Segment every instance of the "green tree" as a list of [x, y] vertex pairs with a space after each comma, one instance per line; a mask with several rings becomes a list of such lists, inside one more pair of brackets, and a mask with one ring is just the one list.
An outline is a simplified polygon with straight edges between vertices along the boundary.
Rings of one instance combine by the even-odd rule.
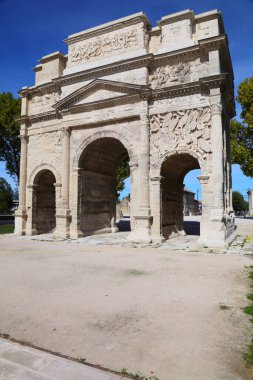
[[7, 181], [3, 178], [0, 177], [0, 213], [5, 213], [11, 209], [13, 202], [13, 192], [11, 187]]
[[10, 92], [4, 93], [0, 93], [0, 161], [4, 161], [6, 165], [6, 171], [18, 181], [19, 177], [20, 146], [19, 131], [20, 128], [18, 124], [15, 120], [20, 114], [21, 110], [21, 100], [14, 98]]
[[116, 179], [116, 189], [118, 197], [120, 193], [120, 192], [124, 190], [125, 187], [124, 180], [130, 176], [130, 170], [129, 163], [129, 159], [126, 159], [120, 164], [117, 170]]
[[236, 191], [233, 191], [232, 196], [233, 208], [235, 212], [245, 211], [248, 210], [248, 202], [244, 200], [243, 196], [240, 192]]
[[238, 88], [238, 95], [236, 99], [240, 104], [242, 108], [241, 115], [242, 123], [236, 120], [232, 120], [230, 124], [231, 136], [231, 147], [232, 163], [239, 164], [243, 172], [246, 176], [253, 177], [253, 77], [245, 79], [243, 82], [241, 82]]

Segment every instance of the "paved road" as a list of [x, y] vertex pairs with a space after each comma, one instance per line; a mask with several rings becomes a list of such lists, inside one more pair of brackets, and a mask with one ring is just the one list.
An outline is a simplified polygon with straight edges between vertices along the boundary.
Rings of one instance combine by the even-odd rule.
[[4, 339], [0, 339], [0, 379], [3, 380], [119, 380], [124, 378], [122, 377], [81, 364], [53, 355], [25, 346], [10, 342]]

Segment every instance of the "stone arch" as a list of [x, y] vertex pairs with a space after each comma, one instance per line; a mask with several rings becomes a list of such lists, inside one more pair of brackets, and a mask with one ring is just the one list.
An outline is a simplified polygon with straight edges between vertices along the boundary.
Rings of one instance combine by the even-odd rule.
[[56, 188], [55, 190], [56, 179], [55, 175], [51, 169], [46, 165], [40, 167], [40, 170], [35, 171], [32, 180], [32, 229], [35, 233], [39, 234], [53, 232], [56, 226]]
[[121, 134], [109, 131], [94, 134], [85, 140], [79, 147], [75, 157], [74, 168], [77, 166], [79, 170], [78, 185], [78, 199], [79, 229], [85, 236], [99, 233], [112, 232], [117, 232], [116, 221], [117, 193], [116, 189], [117, 181], [117, 169], [124, 160], [130, 160], [132, 168], [136, 160], [131, 146], [128, 142]]
[[43, 170], [47, 170], [51, 171], [54, 175], [56, 180], [56, 183], [61, 183], [61, 177], [59, 173], [56, 168], [52, 165], [50, 164], [44, 163], [35, 167], [32, 171], [29, 177], [28, 184], [29, 187], [31, 187], [36, 183], [34, 182], [39, 173], [43, 171]]
[[189, 149], [183, 149], [174, 151], [171, 152], [167, 152], [160, 156], [156, 163], [155, 162], [154, 169], [160, 173], [162, 165], [165, 160], [173, 156], [188, 154], [193, 157], [198, 161], [201, 171], [203, 174], [207, 171], [207, 167], [206, 163], [200, 155], [196, 151]]
[[[184, 178], [187, 173], [195, 169], [200, 169], [203, 173], [203, 166], [205, 169], [205, 164], [198, 154], [188, 149], [184, 150], [182, 149], [162, 156], [158, 165], [161, 180], [160, 181], [161, 205], [161, 232], [164, 238], [167, 239], [180, 235], [185, 235], [185, 227], [187, 227], [190, 234], [194, 233], [192, 229], [193, 225], [189, 226], [186, 222], [184, 226], [184, 206], [188, 205], [188, 202], [185, 203], [186, 199], [192, 194], [189, 192], [184, 192]], [[195, 230], [194, 234], [199, 234], [199, 222], [197, 222], [198, 226], [194, 226]], [[193, 213], [193, 207], [198, 206], [194, 203], [194, 199], [191, 198], [192, 208]]]
[[128, 152], [128, 153], [130, 160], [130, 165], [136, 166], [138, 162], [137, 157], [137, 156], [134, 151], [132, 145], [121, 133], [113, 131], [109, 130], [111, 131], [100, 131], [91, 135], [82, 142], [77, 149], [73, 161], [73, 168], [74, 170], [78, 169], [80, 158], [85, 148], [90, 144], [95, 141], [99, 139], [106, 138], [113, 138], [121, 142]]

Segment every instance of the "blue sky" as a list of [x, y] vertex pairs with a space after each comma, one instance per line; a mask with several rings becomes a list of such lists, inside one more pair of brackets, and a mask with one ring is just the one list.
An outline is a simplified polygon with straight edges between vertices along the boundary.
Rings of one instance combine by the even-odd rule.
[[[199, 13], [214, 9], [222, 10], [226, 31], [228, 36], [235, 77], [235, 90], [242, 80], [253, 75], [253, 0], [214, 0], [187, 0], [120, 0], [45, 0], [41, 1], [23, 0], [0, 0], [0, 91], [10, 91], [16, 96], [23, 85], [34, 85], [34, 74], [31, 69], [36, 65], [41, 57], [52, 52], [59, 50], [65, 53], [67, 52], [66, 46], [63, 40], [70, 34], [140, 11], [144, 11], [154, 26], [162, 16], [186, 9], [192, 9], [195, 13]], [[237, 165], [233, 169], [233, 188], [240, 191], [246, 196], [246, 189], [253, 186], [253, 180], [243, 176]], [[185, 180], [186, 186], [194, 191], [200, 187], [195, 172], [190, 172]], [[6, 175], [3, 163], [0, 163], [0, 175], [8, 179], [14, 187], [14, 182]], [[237, 105], [237, 118], [241, 112]], [[129, 192], [128, 185], [125, 193]]]

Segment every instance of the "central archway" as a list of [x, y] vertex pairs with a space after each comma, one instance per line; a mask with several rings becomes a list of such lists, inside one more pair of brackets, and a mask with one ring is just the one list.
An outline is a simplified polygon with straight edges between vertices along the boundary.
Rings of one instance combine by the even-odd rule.
[[81, 177], [79, 189], [79, 195], [80, 229], [84, 236], [86, 236], [100, 233], [117, 232], [116, 221], [116, 204], [117, 200], [116, 183], [116, 179], [117, 169], [123, 161], [129, 159], [128, 151], [120, 141], [113, 137], [102, 137], [88, 144], [81, 154], [79, 161], [79, 165]]
[[190, 171], [196, 169], [201, 169], [197, 158], [188, 153], [181, 153], [179, 154], [174, 154], [166, 158], [163, 162], [161, 168], [161, 233], [166, 240], [180, 235], [185, 235], [184, 226], [184, 202], [183, 198], [184, 188], [184, 176]]

